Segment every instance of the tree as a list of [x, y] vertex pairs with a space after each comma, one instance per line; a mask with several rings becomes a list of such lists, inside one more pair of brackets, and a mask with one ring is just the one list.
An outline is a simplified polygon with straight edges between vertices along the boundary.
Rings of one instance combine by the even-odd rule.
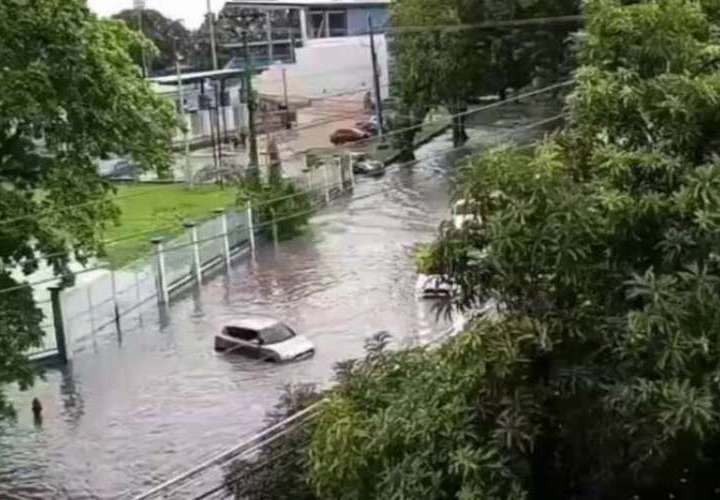
[[[521, 28], [471, 28], [478, 23], [576, 14], [579, 10], [574, 0], [499, 2], [495, 0], [438, 2], [430, 0], [399, 0], [392, 3], [392, 24], [399, 31], [392, 35], [392, 47], [395, 63], [392, 92], [401, 103], [401, 118], [396, 127], [403, 128], [421, 123], [430, 109], [445, 106], [453, 116], [466, 111], [471, 100], [489, 93], [495, 93], [505, 100], [508, 88], [521, 89], [537, 77], [553, 81], [568, 71], [567, 60], [570, 52], [567, 40], [576, 24], [551, 24]], [[464, 115], [453, 119], [453, 139], [456, 147], [467, 140]], [[404, 149], [407, 157], [411, 154], [414, 132], [410, 131], [398, 137], [398, 146]], [[447, 29], [454, 25], [461, 25], [460, 29]], [[405, 33], [403, 27], [414, 27]]]
[[[42, 315], [34, 304], [31, 287], [3, 291], [21, 284], [10, 272], [18, 269], [27, 275], [38, 269], [41, 261], [46, 261], [66, 283], [72, 280], [68, 265], [72, 257], [83, 263], [102, 251], [102, 232], [117, 214], [110, 198], [114, 187], [98, 175], [95, 160], [113, 155], [131, 156], [139, 165], [160, 169], [168, 168], [170, 158], [170, 143], [176, 120], [172, 104], [157, 96], [142, 79], [129, 54], [144, 41], [117, 21], [99, 21], [87, 8], [82, 0], [7, 0], [0, 3], [0, 88], [4, 89], [0, 97], [0, 291], [0, 377], [0, 386], [18, 381], [24, 388], [32, 383], [34, 373], [25, 356], [26, 350], [40, 345], [43, 334], [39, 327]], [[0, 391], [0, 413], [6, 414], [10, 407]]]
[[460, 234], [450, 229], [424, 254], [459, 287], [453, 304], [470, 315], [493, 299], [500, 314], [476, 317], [464, 334], [435, 350], [371, 351], [365, 360], [346, 364], [316, 423], [308, 455], [312, 458], [309, 479], [317, 498], [449, 498], [524, 499], [710, 498], [717, 495], [720, 460], [720, 257], [720, 164], [717, 156], [720, 91], [717, 1], [657, 0], [625, 5], [613, 0], [593, 0], [587, 4], [588, 24], [580, 39], [578, 85], [569, 99], [567, 128], [531, 149], [503, 146], [476, 157], [461, 170], [457, 198], [472, 199], [485, 224]]
[[[142, 34], [154, 44], [157, 50], [154, 55], [150, 53], [146, 54], [147, 62], [150, 74], [175, 72], [175, 51], [187, 57], [194, 55], [196, 51], [195, 43], [193, 34], [184, 27], [180, 21], [174, 21], [167, 18], [157, 11], [143, 9], [142, 14]], [[140, 24], [140, 12], [136, 9], [124, 10], [113, 16], [113, 19], [123, 20], [129, 28], [139, 32]], [[132, 52], [133, 59], [139, 67], [143, 64], [141, 51], [139, 49]]]

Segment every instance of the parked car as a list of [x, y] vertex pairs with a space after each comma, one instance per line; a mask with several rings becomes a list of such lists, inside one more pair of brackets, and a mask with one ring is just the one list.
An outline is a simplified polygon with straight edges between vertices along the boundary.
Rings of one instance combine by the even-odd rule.
[[340, 145], [358, 141], [369, 138], [372, 134], [358, 128], [343, 128], [335, 131], [330, 137], [330, 141], [335, 145]]
[[379, 161], [373, 160], [363, 160], [354, 163], [353, 168], [353, 172], [356, 174], [371, 176], [376, 177], [383, 175], [385, 172], [385, 167], [383, 163]]
[[257, 316], [238, 319], [231, 324], [225, 326], [220, 333], [215, 336], [214, 346], [216, 351], [243, 355], [258, 359], [277, 362], [297, 360], [312, 356], [315, 352], [315, 348], [311, 341], [304, 336], [296, 334], [290, 327], [278, 320], [271, 318]]
[[460, 230], [482, 226], [483, 222], [479, 212], [479, 208], [477, 202], [473, 200], [460, 199], [454, 203], [452, 210], [452, 219], [455, 229]]
[[370, 119], [356, 123], [356, 127], [372, 135], [376, 135], [379, 131], [379, 127], [378, 120], [376, 116], [372, 116]]
[[447, 277], [440, 275], [433, 275], [419, 274], [416, 284], [416, 297], [424, 299], [437, 299], [439, 298], [446, 299], [451, 297], [455, 288]]

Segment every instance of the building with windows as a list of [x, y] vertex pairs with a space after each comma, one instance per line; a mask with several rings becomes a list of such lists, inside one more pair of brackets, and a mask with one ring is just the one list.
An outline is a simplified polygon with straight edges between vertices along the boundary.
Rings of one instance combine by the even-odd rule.
[[227, 39], [221, 41], [222, 47], [232, 55], [228, 66], [237, 68], [248, 64], [268, 69], [258, 77], [258, 91], [268, 95], [282, 95], [288, 88], [291, 94], [314, 98], [372, 91], [372, 64], [368, 32], [371, 22], [376, 35], [375, 39], [380, 75], [382, 96], [386, 98], [388, 87], [388, 52], [384, 32], [389, 24], [389, 0], [229, 0], [218, 15]]

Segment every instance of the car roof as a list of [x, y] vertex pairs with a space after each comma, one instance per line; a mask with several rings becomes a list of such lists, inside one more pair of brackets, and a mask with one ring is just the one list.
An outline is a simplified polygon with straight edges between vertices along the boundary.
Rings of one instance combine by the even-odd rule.
[[228, 327], [233, 327], [259, 331], [272, 327], [282, 323], [278, 320], [270, 317], [260, 316], [248, 316], [234, 319], [225, 326]]

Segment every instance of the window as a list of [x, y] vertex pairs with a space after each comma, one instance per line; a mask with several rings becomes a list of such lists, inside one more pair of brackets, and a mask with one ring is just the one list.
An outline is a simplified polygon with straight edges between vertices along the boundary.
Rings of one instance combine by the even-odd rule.
[[295, 333], [288, 327], [282, 324], [278, 324], [260, 332], [260, 337], [263, 344], [274, 344], [286, 341], [295, 336]]
[[340, 11], [338, 12], [328, 12], [327, 17], [328, 21], [327, 22], [329, 29], [329, 37], [342, 37], [347, 36], [347, 16], [345, 11]]
[[247, 341], [251, 341], [257, 339], [258, 336], [256, 332], [246, 329], [234, 327], [226, 327], [226, 333], [231, 337], [242, 340]]
[[310, 32], [309, 34], [310, 38], [324, 38], [326, 31], [325, 15], [321, 12], [311, 12], [310, 17]]
[[323, 11], [325, 10], [310, 10], [309, 34], [310, 38], [344, 37], [348, 35], [347, 20], [347, 12], [343, 10]]

